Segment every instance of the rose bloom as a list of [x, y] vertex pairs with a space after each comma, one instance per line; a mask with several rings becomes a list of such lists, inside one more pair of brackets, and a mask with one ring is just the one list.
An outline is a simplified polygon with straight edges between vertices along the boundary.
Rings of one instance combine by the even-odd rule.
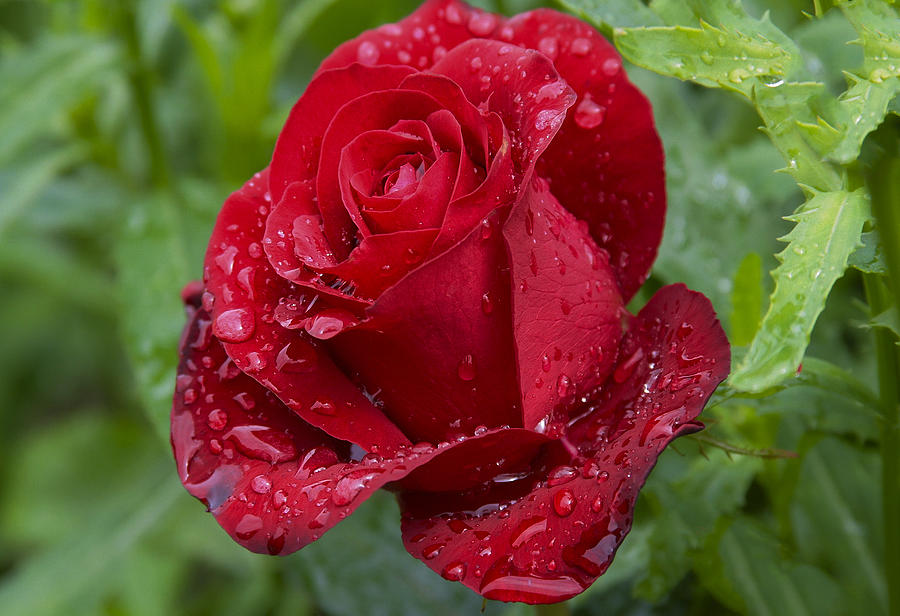
[[237, 542], [255, 552], [288, 554], [317, 539], [381, 487], [396, 492], [402, 512], [401, 527], [406, 550], [438, 573], [492, 599], [540, 603], [560, 601], [584, 591], [608, 566], [631, 524], [637, 492], [665, 446], [676, 436], [703, 428], [694, 419], [729, 368], [729, 346], [707, 299], [679, 284], [662, 288], [635, 317], [624, 306], [646, 278], [661, 239], [665, 207], [663, 154], [648, 102], [627, 79], [615, 49], [590, 26], [570, 16], [543, 9], [505, 19], [452, 0], [430, 0], [411, 16], [346, 41], [325, 60], [287, 118], [270, 164], [225, 201], [208, 246], [203, 279], [183, 292], [189, 318], [181, 341], [171, 440], [181, 480]]

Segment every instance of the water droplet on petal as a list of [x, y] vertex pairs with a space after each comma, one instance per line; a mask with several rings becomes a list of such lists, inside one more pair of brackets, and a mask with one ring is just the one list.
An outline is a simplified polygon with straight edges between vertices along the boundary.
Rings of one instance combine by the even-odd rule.
[[558, 40], [554, 37], [544, 37], [538, 43], [538, 50], [552, 60], [555, 60], [558, 54]]
[[585, 38], [577, 38], [572, 41], [570, 49], [573, 54], [577, 56], [585, 56], [592, 50], [592, 44], [590, 40]]
[[221, 409], [214, 409], [208, 414], [207, 421], [208, 425], [212, 430], [219, 431], [223, 430], [227, 426], [228, 417], [227, 413]]
[[255, 327], [255, 319], [251, 310], [246, 308], [234, 308], [223, 312], [215, 319], [214, 332], [215, 336], [224, 342], [237, 343], [248, 340], [253, 334]]
[[251, 481], [251, 489], [255, 492], [259, 494], [265, 494], [269, 492], [272, 486], [271, 481], [263, 475], [256, 475]]
[[459, 363], [457, 373], [459, 378], [464, 381], [472, 381], [476, 376], [476, 371], [473, 354], [467, 354]]
[[245, 540], [249, 539], [263, 527], [263, 520], [258, 516], [251, 514], [245, 514], [235, 527], [235, 533], [239, 539]]
[[294, 341], [284, 346], [279, 352], [276, 357], [275, 364], [277, 370], [290, 373], [298, 373], [311, 372], [317, 368], [318, 360], [317, 354], [315, 348], [311, 345], [303, 341]]
[[456, 561], [447, 565], [443, 570], [441, 574], [444, 578], [453, 581], [458, 581], [464, 578], [465, 576], [467, 566], [464, 562]]
[[339, 309], [326, 309], [318, 313], [309, 319], [305, 325], [305, 329], [312, 337], [322, 340], [327, 340], [335, 336], [348, 327], [356, 323], [355, 317], [347, 311]]
[[422, 556], [427, 560], [431, 560], [438, 556], [445, 546], [445, 543], [438, 543], [427, 546], [423, 551]]
[[484, 314], [487, 315], [492, 314], [494, 307], [493, 301], [489, 294], [490, 293], [484, 293], [481, 299], [481, 307]]
[[380, 55], [380, 53], [376, 45], [369, 41], [363, 41], [360, 45], [357, 51], [357, 59], [361, 64], [370, 66], [377, 63]]
[[620, 59], [616, 57], [613, 57], [605, 59], [601, 65], [601, 70], [606, 76], [611, 77], [616, 76], [621, 68], [622, 64]]
[[491, 33], [496, 28], [497, 22], [497, 17], [490, 13], [474, 13], [469, 20], [468, 24], [468, 28], [471, 33], [476, 36], [483, 37]]
[[593, 101], [589, 93], [586, 93], [584, 97], [575, 109], [574, 116], [575, 123], [580, 127], [584, 129], [592, 129], [602, 124], [605, 117], [606, 108]]
[[564, 517], [568, 516], [574, 511], [577, 501], [571, 490], [563, 489], [555, 494], [553, 500], [553, 506], [554, 510], [559, 516]]

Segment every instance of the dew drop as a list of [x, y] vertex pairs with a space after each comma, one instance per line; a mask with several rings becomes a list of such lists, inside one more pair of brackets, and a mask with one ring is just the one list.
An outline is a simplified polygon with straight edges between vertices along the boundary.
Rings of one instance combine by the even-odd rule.
[[431, 560], [438, 556], [445, 546], [446, 545], [442, 543], [438, 543], [427, 546], [423, 551], [422, 556], [427, 560]]
[[211, 430], [220, 431], [226, 427], [228, 419], [227, 413], [221, 409], [215, 409], [210, 411], [207, 418], [207, 423]]
[[473, 35], [481, 37], [485, 36], [493, 32], [497, 24], [497, 17], [490, 13], [474, 13], [468, 21], [468, 29]]
[[248, 340], [252, 335], [255, 327], [255, 321], [254, 316], [250, 309], [244, 308], [234, 308], [223, 312], [215, 319], [214, 332], [215, 336], [224, 342], [237, 343]]
[[443, 570], [441, 574], [445, 579], [452, 581], [459, 581], [465, 576], [467, 567], [466, 564], [460, 561], [456, 561], [447, 565]]
[[457, 372], [459, 378], [464, 381], [472, 381], [476, 376], [476, 371], [473, 354], [468, 354], [459, 362]]
[[357, 59], [361, 64], [370, 66], [376, 64], [379, 58], [380, 53], [376, 45], [369, 41], [363, 41], [360, 45], [357, 51]]
[[481, 300], [481, 307], [484, 314], [488, 315], [492, 313], [494, 308], [494, 304], [492, 299], [488, 293], [483, 293]]
[[606, 108], [593, 101], [589, 93], [586, 93], [583, 99], [577, 106], [574, 113], [574, 119], [576, 124], [583, 129], [591, 129], [595, 128], [601, 124], [605, 118]]
[[333, 402], [327, 399], [318, 399], [310, 405], [310, 410], [318, 414], [328, 416], [336, 416], [336, 408]]
[[543, 37], [538, 43], [538, 50], [552, 60], [556, 60], [558, 53], [558, 40], [553, 37]]
[[313, 346], [302, 341], [294, 341], [284, 346], [277, 355], [275, 361], [275, 366], [277, 370], [289, 373], [301, 373], [310, 372], [316, 369], [318, 361], [317, 354]]
[[263, 475], [256, 475], [251, 481], [251, 489], [255, 492], [259, 494], [264, 494], [268, 493], [271, 489], [272, 485], [270, 480]]
[[243, 540], [249, 539], [263, 528], [263, 520], [258, 516], [251, 514], [245, 514], [235, 527], [235, 533], [237, 537]]
[[565, 517], [569, 515], [574, 511], [577, 501], [571, 490], [563, 489], [558, 492], [554, 495], [553, 502], [554, 511], [561, 517]]
[[585, 38], [577, 38], [572, 41], [570, 49], [573, 54], [577, 56], [585, 56], [592, 50], [592, 44], [590, 40]]
[[601, 70], [606, 76], [611, 77], [616, 76], [621, 68], [622, 64], [620, 59], [616, 57], [613, 57], [605, 59], [601, 65]]

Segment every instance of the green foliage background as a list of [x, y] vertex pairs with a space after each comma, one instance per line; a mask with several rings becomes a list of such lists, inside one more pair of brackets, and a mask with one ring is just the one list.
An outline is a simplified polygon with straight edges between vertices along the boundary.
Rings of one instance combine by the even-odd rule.
[[[254, 556], [233, 543], [178, 483], [166, 441], [176, 345], [183, 318], [177, 291], [198, 276], [211, 224], [224, 197], [268, 161], [278, 129], [318, 63], [334, 46], [364, 29], [399, 18], [416, 8], [411, 0], [0, 0], [0, 610], [4, 615], [307, 614], [477, 614], [483, 602], [470, 591], [441, 579], [405, 553], [400, 543], [396, 506], [388, 496], [376, 497], [317, 543], [288, 558]], [[890, 291], [867, 304], [861, 277], [876, 285], [887, 271], [880, 246], [900, 231], [874, 225], [859, 151], [873, 149], [863, 141], [897, 105], [900, 82], [900, 19], [889, 1], [774, 0], [560, 0], [561, 7], [584, 16], [611, 38], [629, 62], [629, 73], [652, 100], [667, 153], [669, 209], [665, 239], [651, 279], [634, 303], [640, 306], [658, 286], [680, 280], [710, 296], [735, 346], [736, 370], [704, 414], [709, 430], [678, 442], [663, 455], [639, 501], [634, 528], [607, 574], [569, 606], [576, 615], [725, 614], [891, 614], [890, 589], [900, 587], [900, 571], [886, 534], [884, 495], [900, 491], [898, 476], [882, 472], [890, 427], [879, 394], [873, 332], [896, 342], [897, 305]], [[482, 0], [474, 4], [510, 14], [545, 4], [537, 0]], [[532, 608], [489, 603], [485, 613], [515, 616]], [[882, 176], [888, 194], [900, 177]]]

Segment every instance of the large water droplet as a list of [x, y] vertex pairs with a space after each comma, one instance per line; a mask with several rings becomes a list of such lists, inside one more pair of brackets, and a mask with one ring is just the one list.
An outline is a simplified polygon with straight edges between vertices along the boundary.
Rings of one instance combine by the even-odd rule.
[[370, 472], [359, 473], [358, 471], [354, 471], [338, 480], [332, 492], [332, 502], [338, 506], [344, 506], [350, 504], [366, 487], [371, 480], [379, 474]]
[[348, 327], [356, 323], [355, 317], [347, 311], [339, 309], [326, 309], [318, 313], [312, 317], [306, 322], [305, 329], [309, 334], [315, 338], [322, 340], [326, 340], [332, 338]]
[[584, 97], [577, 106], [574, 113], [574, 119], [576, 124], [583, 129], [592, 129], [602, 124], [605, 118], [606, 108], [593, 101], [589, 93], [586, 93]]
[[555, 512], [561, 517], [565, 517], [571, 514], [574, 510], [577, 503], [576, 497], [571, 490], [563, 489], [556, 493], [553, 498], [553, 507]]
[[427, 560], [431, 560], [438, 556], [445, 546], [445, 543], [436, 543], [428, 546], [424, 548], [422, 555]]
[[601, 65], [601, 70], [606, 76], [611, 77], [616, 76], [621, 68], [622, 64], [620, 59], [616, 57], [610, 57], [603, 61]]
[[249, 457], [267, 461], [272, 464], [286, 461], [297, 457], [297, 452], [290, 437], [282, 432], [273, 430], [266, 426], [256, 425], [245, 425], [234, 427], [224, 435], [224, 439], [233, 441], [239, 451]]
[[370, 66], [377, 63], [380, 55], [380, 53], [376, 45], [369, 41], [364, 41], [359, 46], [357, 53], [357, 59], [361, 64]]
[[263, 475], [256, 475], [251, 481], [251, 489], [255, 492], [259, 494], [264, 494], [268, 493], [271, 489], [272, 485], [270, 480]]
[[441, 574], [444, 578], [453, 581], [459, 581], [465, 576], [467, 565], [460, 561], [454, 561], [446, 566], [443, 570]]
[[491, 33], [496, 28], [497, 22], [497, 17], [490, 13], [474, 13], [469, 20], [468, 25], [469, 30], [474, 36], [483, 37]]
[[252, 336], [255, 326], [255, 319], [252, 311], [247, 308], [234, 308], [223, 312], [217, 316], [214, 326], [214, 333], [216, 337], [225, 342], [234, 343], [242, 342], [247, 340]]
[[577, 38], [572, 41], [570, 49], [573, 54], [577, 56], [585, 56], [592, 50], [592, 44], [590, 40], [585, 38]]

